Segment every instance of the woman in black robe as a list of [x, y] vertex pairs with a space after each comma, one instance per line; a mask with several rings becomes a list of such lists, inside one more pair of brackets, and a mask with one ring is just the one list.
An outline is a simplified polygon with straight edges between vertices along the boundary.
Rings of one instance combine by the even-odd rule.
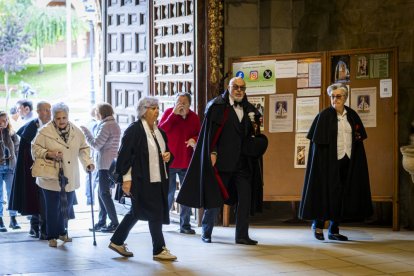
[[158, 99], [150, 97], [144, 97], [139, 101], [137, 109], [138, 116], [138, 120], [130, 125], [125, 131], [122, 139], [116, 166], [116, 172], [123, 178], [122, 189], [125, 194], [131, 196], [132, 207], [117, 228], [108, 247], [124, 257], [133, 257], [133, 253], [127, 249], [125, 242], [131, 229], [140, 220], [148, 221], [150, 233], [152, 238], [153, 248], [153, 259], [160, 260], [174, 261], [178, 258], [170, 253], [166, 247], [162, 231], [162, 224], [169, 224], [169, 212], [167, 198], [169, 186], [168, 181], [168, 165], [172, 160], [172, 156], [169, 151], [166, 134], [155, 125], [159, 114]]
[[344, 105], [348, 96], [348, 89], [346, 85], [340, 83], [331, 85], [326, 89], [331, 100], [331, 106], [317, 115], [307, 136], [310, 141], [309, 155], [299, 213], [301, 219], [313, 220], [312, 228], [315, 238], [319, 240], [324, 240], [323, 227], [326, 220], [330, 221], [328, 236], [330, 240], [348, 241], [347, 237], [339, 233], [339, 225], [342, 220], [361, 221], [373, 214], [367, 161], [363, 141], [368, 137], [359, 115], [352, 109]]

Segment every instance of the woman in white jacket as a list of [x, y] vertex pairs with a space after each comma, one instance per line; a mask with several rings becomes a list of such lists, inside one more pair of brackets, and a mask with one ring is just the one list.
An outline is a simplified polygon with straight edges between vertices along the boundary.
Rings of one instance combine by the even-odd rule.
[[[75, 195], [75, 189], [80, 187], [78, 158], [80, 160], [84, 168], [89, 171], [94, 171], [94, 164], [90, 157], [90, 149], [81, 130], [68, 120], [69, 109], [67, 105], [63, 103], [59, 103], [52, 106], [52, 116], [53, 120], [47, 124], [41, 129], [32, 143], [32, 153], [33, 159], [42, 158], [54, 162], [59, 167], [58, 161], [62, 165], [64, 174], [68, 179], [68, 183], [65, 187], [67, 202], [67, 211], [72, 208]], [[44, 195], [46, 210], [46, 228], [50, 247], [57, 247], [57, 239], [67, 242], [72, 240], [68, 236], [65, 227], [65, 217], [61, 210], [61, 203], [60, 186], [57, 174], [55, 178], [37, 177], [36, 181], [37, 185], [41, 188]]]

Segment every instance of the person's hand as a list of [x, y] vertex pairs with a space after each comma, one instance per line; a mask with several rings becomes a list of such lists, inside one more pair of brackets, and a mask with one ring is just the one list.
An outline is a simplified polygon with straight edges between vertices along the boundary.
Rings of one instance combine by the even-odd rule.
[[84, 126], [80, 126], [81, 130], [85, 133], [86, 132], [88, 132], [88, 128]]
[[47, 154], [47, 158], [50, 159], [58, 161], [63, 159], [63, 153], [59, 151], [48, 151]]
[[183, 115], [184, 109], [184, 105], [181, 103], [176, 103], [175, 107], [174, 105], [173, 113], [177, 115]]
[[168, 163], [171, 157], [171, 156], [170, 152], [166, 152], [162, 153], [162, 158], [164, 162]]
[[211, 156], [211, 161], [213, 168], [215, 166], [217, 159], [217, 153], [213, 152], [215, 153], [211, 153], [210, 158]]
[[189, 147], [190, 146], [194, 148], [196, 144], [196, 141], [192, 138], [189, 139], [189, 140], [185, 142], [186, 146]]
[[122, 191], [123, 191], [125, 195], [129, 196], [131, 195], [131, 191], [130, 191], [131, 189], [132, 181], [124, 181], [122, 184]]
[[90, 172], [94, 171], [95, 167], [94, 164], [89, 164], [86, 168], [87, 171]]

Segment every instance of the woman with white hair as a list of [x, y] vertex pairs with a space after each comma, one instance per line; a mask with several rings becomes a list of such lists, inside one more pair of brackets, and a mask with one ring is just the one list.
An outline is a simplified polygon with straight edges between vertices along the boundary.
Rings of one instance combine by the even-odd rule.
[[117, 161], [116, 172], [123, 177], [122, 191], [131, 197], [132, 206], [130, 211], [126, 215], [117, 228], [108, 247], [124, 257], [133, 257], [133, 253], [126, 247], [125, 241], [130, 231], [136, 223], [140, 220], [148, 221], [150, 233], [152, 238], [153, 248], [153, 258], [157, 260], [165, 260], [172, 261], [178, 258], [171, 254], [166, 247], [162, 231], [162, 224], [169, 224], [169, 214], [167, 197], [169, 188], [168, 179], [169, 163], [173, 160], [169, 151], [166, 134], [162, 130], [158, 128], [156, 124], [159, 113], [158, 99], [151, 97], [144, 97], [139, 102], [137, 108], [138, 120], [130, 125], [125, 131], [122, 140]]
[[339, 226], [342, 221], [362, 221], [373, 214], [367, 161], [364, 146], [364, 140], [368, 138], [363, 124], [357, 112], [345, 105], [348, 95], [348, 89], [346, 85], [341, 83], [334, 83], [327, 88], [327, 93], [331, 101], [331, 106], [322, 111], [316, 116], [307, 136], [310, 141], [309, 153], [302, 196], [299, 211], [300, 218], [314, 221], [312, 227], [314, 237], [319, 240], [325, 240], [323, 232], [325, 221], [329, 221], [328, 240], [347, 241], [348, 237], [339, 233]]
[[65, 187], [65, 197], [67, 201], [66, 216], [61, 208], [63, 201], [58, 174], [54, 177], [37, 177], [36, 181], [37, 185], [41, 188], [44, 196], [46, 209], [46, 223], [47, 235], [50, 247], [57, 247], [57, 238], [65, 242], [70, 242], [71, 238], [68, 237], [65, 220], [68, 215], [67, 211], [72, 209], [75, 196], [75, 189], [80, 187], [78, 158], [86, 171], [94, 171], [94, 165], [90, 155], [90, 149], [81, 130], [68, 120], [69, 110], [67, 105], [63, 103], [59, 103], [52, 106], [52, 121], [45, 125], [39, 132], [32, 143], [32, 153], [33, 159], [42, 159], [54, 163], [56, 167], [62, 166], [64, 174], [67, 178], [67, 183]]

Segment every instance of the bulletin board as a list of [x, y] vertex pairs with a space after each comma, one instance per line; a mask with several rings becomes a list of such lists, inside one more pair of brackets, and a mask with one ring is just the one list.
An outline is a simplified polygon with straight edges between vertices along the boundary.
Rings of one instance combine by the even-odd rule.
[[[325, 89], [336, 80], [349, 85], [350, 91], [350, 106], [357, 104], [368, 106], [360, 103], [365, 97], [371, 106], [361, 110], [360, 116], [364, 118], [372, 127], [366, 127], [368, 139], [364, 142], [368, 160], [372, 197], [373, 201], [386, 202], [393, 202], [393, 229], [398, 231], [398, 153], [397, 149], [398, 133], [397, 99], [398, 91], [398, 53], [396, 47], [386, 49], [360, 49], [324, 52], [285, 54], [231, 58], [229, 64], [229, 71], [233, 71], [234, 64], [248, 64], [255, 61], [274, 61], [278, 64], [275, 76], [275, 93], [263, 94], [249, 94], [249, 82], [246, 93], [249, 99], [259, 97], [264, 98], [264, 114], [263, 133], [269, 138], [269, 146], [263, 158], [264, 190], [264, 201], [300, 201], [302, 192], [305, 170], [304, 166], [298, 160], [298, 135], [306, 136], [301, 126], [306, 120], [302, 120], [303, 116], [296, 117], [296, 113], [303, 109], [303, 105], [298, 103], [310, 100], [318, 102], [320, 111], [331, 105]], [[287, 103], [293, 102], [288, 109], [293, 107], [292, 114], [291, 131], [278, 132], [270, 121], [278, 116], [277, 105], [282, 106], [277, 99], [288, 97]], [[311, 71], [308, 75], [298, 72], [296, 76], [290, 72], [283, 76], [285, 61], [288, 68], [295, 61], [299, 64], [307, 63], [314, 65], [320, 63], [320, 86], [310, 80]], [[234, 77], [241, 72], [232, 72]]]

